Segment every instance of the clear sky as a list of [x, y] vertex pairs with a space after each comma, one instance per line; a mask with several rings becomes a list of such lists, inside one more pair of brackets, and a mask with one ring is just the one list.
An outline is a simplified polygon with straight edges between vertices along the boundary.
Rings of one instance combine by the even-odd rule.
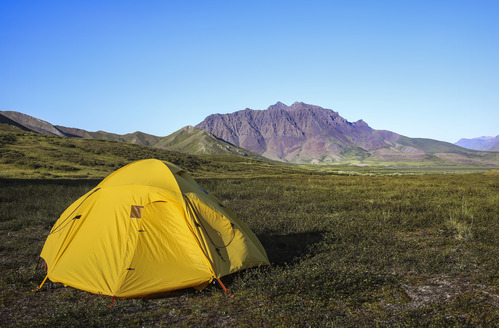
[[362, 119], [375, 129], [385, 129], [411, 137], [421, 137], [453, 142], [459, 139], [499, 134], [499, 1], [466, 0], [362, 1], [291, 1], [254, 0], [250, 1], [104, 1], [45, 1], [1, 0], [0, 5], [0, 110], [16, 110], [56, 124], [94, 131], [101, 130], [122, 134], [138, 131], [165, 136], [187, 125], [195, 125], [212, 113], [228, 113], [247, 108], [264, 109], [280, 100], [288, 105], [300, 101], [332, 109], [351, 122]]

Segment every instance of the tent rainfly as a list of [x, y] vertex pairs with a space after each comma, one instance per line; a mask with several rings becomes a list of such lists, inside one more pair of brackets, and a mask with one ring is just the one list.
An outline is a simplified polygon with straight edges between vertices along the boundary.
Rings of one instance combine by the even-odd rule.
[[48, 235], [40, 256], [47, 264], [47, 274], [38, 291], [47, 279], [90, 292], [121, 298], [142, 297], [153, 294], [191, 287], [202, 291], [212, 280], [246, 268], [269, 264], [265, 250], [253, 232], [228, 209], [196, 183], [193, 178], [176, 165], [154, 159], [147, 159], [132, 163], [112, 173], [99, 184], [67, 208], [58, 219]]

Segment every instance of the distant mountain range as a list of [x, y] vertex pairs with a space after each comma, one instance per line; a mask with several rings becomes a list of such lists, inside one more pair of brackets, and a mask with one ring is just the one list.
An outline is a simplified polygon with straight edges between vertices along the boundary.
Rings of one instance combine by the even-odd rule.
[[300, 102], [296, 102], [289, 106], [279, 102], [263, 110], [246, 109], [229, 114], [212, 114], [195, 127], [205, 130], [218, 137], [271, 159], [297, 163], [330, 163], [337, 162], [356, 163], [405, 162], [426, 161], [434, 163], [487, 163], [487, 160], [473, 152], [452, 144], [430, 139], [410, 138], [385, 130], [374, 130], [361, 120], [351, 123], [332, 110]]
[[123, 135], [115, 134], [102, 131], [90, 132], [82, 129], [53, 125], [48, 122], [25, 114], [13, 111], [0, 111], [0, 123], [4, 123], [18, 127], [26, 131], [36, 132], [41, 134], [65, 137], [73, 137], [104, 140], [130, 143], [162, 149], [175, 150], [190, 154], [228, 154], [246, 156], [257, 159], [262, 159], [263, 157], [229, 143], [208, 133], [208, 132], [189, 126], [183, 128], [166, 137], [160, 137], [144, 133], [139, 131]]
[[430, 139], [410, 138], [385, 130], [373, 130], [365, 121], [349, 122], [332, 110], [300, 102], [296, 102], [289, 106], [279, 102], [263, 110], [244, 109], [230, 114], [213, 114], [194, 127], [187, 126], [166, 137], [160, 137], [140, 132], [121, 135], [100, 131], [95, 132], [55, 125], [19, 112], [7, 111], [0, 111], [0, 122], [16, 126], [22, 129], [39, 133], [58, 136], [110, 140], [137, 144], [156, 148], [176, 150], [191, 154], [230, 154], [295, 163], [309, 164], [332, 163], [369, 164], [412, 163], [435, 165], [471, 164], [475, 165], [499, 165], [499, 153], [483, 152], [469, 150], [453, 144]]
[[458, 141], [455, 144], [461, 147], [474, 150], [487, 151], [499, 151], [499, 135], [494, 137], [490, 136], [485, 136], [469, 139], [463, 138]]

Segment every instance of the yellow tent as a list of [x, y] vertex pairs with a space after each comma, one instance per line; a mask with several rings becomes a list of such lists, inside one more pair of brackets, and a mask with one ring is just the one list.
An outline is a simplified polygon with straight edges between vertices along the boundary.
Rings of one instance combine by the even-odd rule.
[[48, 236], [40, 256], [47, 263], [47, 276], [50, 280], [91, 292], [123, 298], [130, 297], [141, 297], [152, 294], [190, 287], [202, 289], [214, 279], [250, 267], [269, 264], [264, 248], [249, 228], [215, 198], [199, 187], [192, 177], [173, 164], [153, 159], [148, 159], [132, 163], [116, 171], [66, 209], [57, 221]]

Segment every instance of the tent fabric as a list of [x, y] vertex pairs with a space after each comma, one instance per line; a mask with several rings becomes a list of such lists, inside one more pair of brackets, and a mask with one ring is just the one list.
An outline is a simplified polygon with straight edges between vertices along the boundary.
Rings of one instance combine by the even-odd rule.
[[265, 250], [249, 227], [237, 218], [234, 213], [224, 206], [214, 197], [198, 186], [191, 176], [174, 164], [153, 159], [148, 159], [132, 163], [112, 173], [93, 189], [81, 197], [66, 209], [53, 226], [40, 255], [47, 264], [47, 275], [50, 280], [94, 293], [120, 297], [141, 297], [156, 293], [191, 287], [201, 289], [214, 279], [250, 267], [270, 264]]

